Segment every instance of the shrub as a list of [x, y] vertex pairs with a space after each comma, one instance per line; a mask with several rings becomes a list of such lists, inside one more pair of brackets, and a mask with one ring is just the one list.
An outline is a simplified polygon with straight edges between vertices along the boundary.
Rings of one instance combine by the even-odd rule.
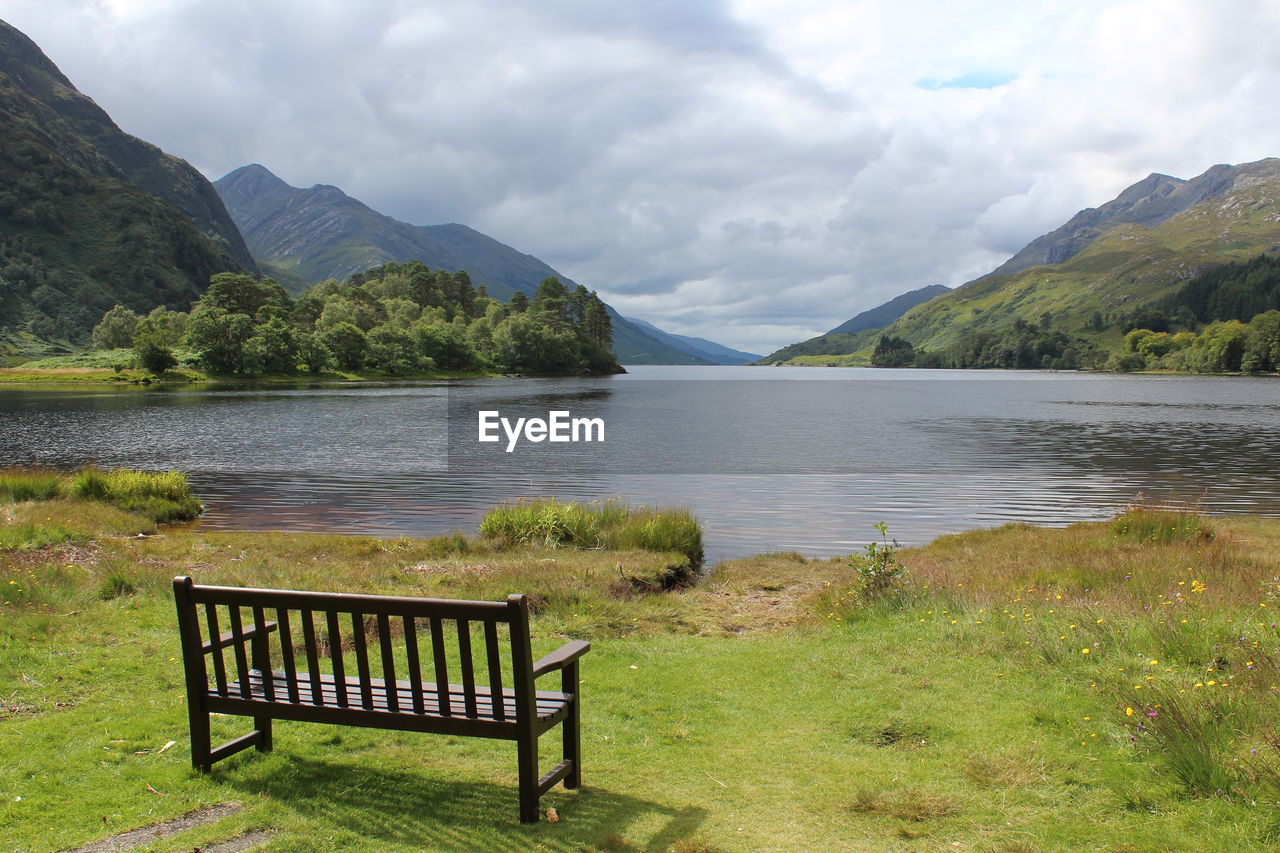
[[127, 469], [104, 471], [93, 468], [87, 468], [72, 476], [67, 492], [70, 496], [86, 500], [95, 500], [110, 503], [128, 511], [137, 512], [159, 523], [187, 520], [197, 517], [203, 511], [200, 502], [191, 494], [186, 476], [178, 471], [150, 472]]
[[1140, 495], [1137, 500], [1111, 522], [1112, 533], [1118, 538], [1143, 544], [1166, 544], [1211, 541], [1214, 537], [1214, 530], [1200, 514], [1197, 507], [1190, 505], [1152, 503]]
[[867, 544], [861, 554], [851, 555], [849, 566], [858, 574], [858, 594], [865, 599], [877, 598], [893, 588], [905, 572], [905, 567], [897, 560], [897, 553], [901, 545], [896, 539], [890, 541], [887, 536], [887, 524], [883, 521], [873, 525], [882, 537], [880, 542], [872, 541]]
[[0, 501], [15, 502], [35, 500], [49, 500], [58, 497], [61, 492], [62, 476], [55, 472], [38, 470], [30, 471], [9, 470], [0, 472]]
[[700, 565], [703, 555], [701, 528], [689, 509], [632, 507], [620, 501], [609, 501], [602, 504], [583, 504], [543, 499], [498, 506], [486, 515], [479, 528], [481, 535], [508, 545], [531, 545], [557, 547], [632, 549], [659, 552], [676, 552], [685, 556], [693, 567]]

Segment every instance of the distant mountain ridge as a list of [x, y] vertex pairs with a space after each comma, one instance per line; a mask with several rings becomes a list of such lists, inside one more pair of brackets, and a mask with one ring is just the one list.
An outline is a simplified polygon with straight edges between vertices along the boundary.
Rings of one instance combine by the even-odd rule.
[[[466, 270], [477, 284], [484, 283], [490, 295], [505, 301], [517, 290], [532, 295], [542, 280], [553, 275], [571, 287], [576, 283], [535, 257], [521, 252], [462, 224], [414, 226], [378, 212], [334, 186], [319, 184], [306, 189], [293, 187], [258, 163], [238, 168], [213, 183], [243, 235], [251, 253], [264, 270], [280, 279], [295, 292], [329, 278], [342, 280], [359, 271], [390, 261], [420, 260], [433, 269]], [[631, 323], [609, 308], [614, 327], [614, 351], [622, 364], [704, 364], [710, 361], [683, 348], [678, 348]]]
[[1126, 223], [1152, 228], [1197, 204], [1223, 196], [1239, 187], [1280, 176], [1280, 158], [1267, 158], [1262, 160], [1235, 166], [1220, 164], [1189, 180], [1154, 173], [1125, 189], [1115, 199], [1096, 208], [1087, 208], [1077, 213], [1064, 225], [1035, 239], [988, 275], [1009, 275], [1034, 266], [1062, 263], [1089, 246], [1111, 228]]
[[203, 291], [213, 273], [254, 270], [253, 260], [215, 191], [194, 167], [121, 130], [91, 99], [80, 93], [29, 37], [0, 21], [0, 354], [35, 354], [79, 347], [106, 310], [118, 303], [142, 313], [160, 305], [184, 311]]
[[796, 358], [847, 354], [862, 347], [869, 334], [892, 323], [908, 311], [952, 290], [944, 285], [934, 284], [905, 293], [859, 314], [823, 335], [787, 346], [759, 359], [760, 364], [784, 363]]
[[677, 349], [687, 352], [691, 355], [704, 359], [709, 363], [720, 365], [738, 365], [745, 364], [758, 360], [762, 356], [734, 349], [703, 338], [693, 337], [667, 332], [648, 322], [637, 318], [627, 317], [627, 321], [640, 327], [662, 341]]
[[1187, 280], [1213, 267], [1280, 251], [1280, 159], [1268, 158], [1239, 165], [1215, 165], [1190, 181], [1153, 174], [1126, 189], [1110, 203], [1080, 211], [1061, 227], [1034, 240], [994, 271], [915, 307], [881, 330], [817, 338], [779, 350], [769, 360], [822, 356], [821, 363], [862, 364], [880, 334], [905, 339], [917, 348], [933, 350], [948, 346], [967, 333], [997, 330], [1018, 320], [1033, 323], [1049, 322], [1055, 329], [1096, 339], [1129, 313], [1162, 302]]
[[942, 284], [934, 284], [902, 294], [876, 307], [860, 313], [826, 333], [830, 335], [837, 334], [850, 334], [866, 330], [882, 328], [897, 319], [912, 308], [952, 289]]

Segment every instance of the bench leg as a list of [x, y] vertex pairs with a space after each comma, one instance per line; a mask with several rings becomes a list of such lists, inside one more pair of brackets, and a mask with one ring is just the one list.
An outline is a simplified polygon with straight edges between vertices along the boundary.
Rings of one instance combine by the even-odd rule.
[[273, 747], [272, 732], [272, 717], [254, 717], [254, 722], [258, 740], [255, 746], [257, 751], [265, 753], [271, 751]]
[[563, 750], [564, 760], [571, 762], [571, 768], [563, 782], [565, 789], [577, 789], [581, 783], [580, 758], [580, 705], [578, 695], [578, 666], [576, 660], [562, 670], [562, 690], [567, 693], [573, 693], [573, 698], [568, 709], [568, 713], [562, 724]]
[[197, 708], [194, 703], [189, 703], [189, 713], [191, 740], [191, 753], [193, 766], [197, 771], [205, 773], [211, 772], [212, 761], [211, 756], [211, 739], [209, 717], [207, 713]]
[[537, 735], [527, 731], [517, 741], [518, 759], [519, 799], [520, 819], [522, 823], [537, 823], [540, 818], [538, 785], [539, 781], [538, 766], [538, 742]]

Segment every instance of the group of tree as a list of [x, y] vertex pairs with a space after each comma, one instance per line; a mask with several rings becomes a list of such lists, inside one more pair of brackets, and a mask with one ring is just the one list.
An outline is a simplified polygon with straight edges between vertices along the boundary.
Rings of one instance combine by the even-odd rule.
[[1075, 369], [1092, 362], [1096, 357], [1095, 347], [1083, 339], [1071, 336], [1052, 327], [1048, 318], [1043, 318], [1039, 324], [1019, 319], [998, 330], [969, 332], [949, 346], [936, 350], [915, 349], [909, 341], [902, 338], [882, 335], [871, 357], [872, 366], [968, 369], [998, 368], [1017, 369]]
[[1199, 332], [1190, 331], [1170, 332], [1136, 328], [1126, 334], [1119, 349], [1111, 355], [1105, 366], [1109, 369], [1123, 371], [1164, 369], [1198, 373], [1244, 372], [1249, 373], [1274, 372], [1280, 369], [1280, 310], [1270, 310], [1254, 316], [1247, 324], [1233, 319], [1208, 324]]
[[395, 374], [437, 370], [551, 374], [606, 373], [620, 370], [612, 351], [612, 325], [605, 306], [596, 293], [580, 285], [571, 290], [555, 277], [543, 279], [532, 298], [517, 291], [507, 304], [489, 297], [483, 284], [474, 287], [467, 273], [432, 270], [419, 261], [385, 264], [342, 281], [326, 280], [294, 299], [274, 280], [230, 273], [216, 274], [189, 314], [157, 308], [144, 318], [119, 305], [107, 312], [92, 334], [96, 349], [134, 348], [142, 365], [158, 373], [177, 365], [174, 349], [187, 348], [203, 369], [215, 374], [281, 374], [337, 368], [346, 371], [374, 370]]

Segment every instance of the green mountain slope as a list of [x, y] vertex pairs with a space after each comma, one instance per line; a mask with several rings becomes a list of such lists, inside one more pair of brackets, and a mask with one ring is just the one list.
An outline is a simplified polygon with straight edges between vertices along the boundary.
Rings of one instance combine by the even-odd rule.
[[1054, 328], [1099, 340], [1116, 336], [1110, 328], [1138, 308], [1159, 303], [1189, 278], [1227, 262], [1250, 259], [1262, 253], [1280, 251], [1280, 159], [1271, 158], [1235, 166], [1218, 165], [1189, 181], [1155, 174], [1130, 187], [1109, 203], [1080, 212], [1063, 226], [1035, 240], [992, 273], [910, 309], [882, 329], [846, 335], [827, 335], [787, 347], [768, 357], [773, 362], [863, 364], [881, 334], [906, 339], [916, 347], [932, 351], [950, 345], [967, 333], [1002, 329], [1017, 320], [1041, 324], [1046, 318]]
[[880, 305], [859, 314], [823, 335], [784, 347], [760, 359], [762, 364], [787, 363], [799, 359], [796, 363], [830, 363], [826, 357], [852, 353], [874, 343], [878, 336], [876, 332], [899, 318], [907, 311], [951, 290], [947, 286], [936, 284], [902, 294]]
[[[490, 295], [506, 301], [517, 290], [532, 296], [542, 279], [555, 275], [572, 288], [576, 284], [543, 262], [461, 224], [414, 226], [377, 212], [333, 186], [317, 185], [307, 189], [292, 187], [259, 164], [239, 168], [213, 183], [259, 265], [285, 282], [294, 281], [294, 291], [330, 278], [342, 280], [357, 272], [391, 261], [419, 260], [436, 270], [466, 270], [477, 284], [484, 283]], [[614, 352], [622, 364], [703, 364], [706, 360], [672, 347], [608, 309], [614, 326]]]
[[1001, 328], [1017, 319], [1035, 322], [1047, 314], [1054, 327], [1076, 333], [1098, 333], [1100, 325], [1110, 325], [1122, 314], [1165, 298], [1187, 279], [1223, 263], [1250, 259], [1266, 251], [1280, 251], [1280, 177], [1265, 178], [1246, 177], [1227, 193], [1194, 205], [1151, 228], [1129, 223], [1115, 226], [1091, 242], [1089, 246], [1062, 263], [1030, 267], [1010, 275], [991, 275], [961, 287], [910, 311], [884, 331], [930, 350], [955, 342], [964, 332]]
[[253, 258], [211, 183], [185, 161], [168, 154], [156, 146], [122, 131], [92, 99], [79, 92], [27, 36], [0, 20], [0, 70], [25, 97], [23, 102], [6, 104], [17, 116], [29, 119], [44, 142], [91, 177], [118, 179], [161, 199], [180, 211], [206, 236], [242, 268], [253, 270]]
[[882, 328], [902, 316], [906, 311], [952, 289], [944, 285], [936, 284], [905, 293], [881, 305], [863, 312], [841, 324], [827, 333], [827, 335], [848, 334]]
[[[0, 229], [0, 355], [30, 355], [81, 346], [105, 310], [118, 302], [140, 312], [161, 305], [184, 310], [203, 290], [213, 272], [245, 270], [238, 253], [251, 264], [248, 252], [209, 184], [188, 165], [120, 131], [92, 101], [78, 92], [28, 38], [0, 21]], [[202, 232], [187, 214], [139, 183], [162, 190], [177, 201], [187, 200], [214, 230], [214, 237]], [[212, 203], [200, 209], [201, 192], [211, 197]]]

